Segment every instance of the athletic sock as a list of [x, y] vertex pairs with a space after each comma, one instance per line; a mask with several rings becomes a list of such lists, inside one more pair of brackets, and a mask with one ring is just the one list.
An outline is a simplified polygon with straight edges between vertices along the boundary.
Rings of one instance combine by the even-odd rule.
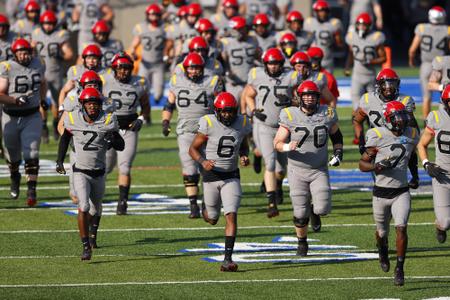
[[90, 230], [89, 234], [90, 238], [96, 239], [97, 232], [98, 230], [101, 217], [99, 216], [93, 216], [92, 219], [91, 223]]
[[270, 191], [272, 192], [267, 192], [266, 195], [269, 204], [275, 204], [276, 202], [276, 192], [274, 191]]
[[119, 196], [121, 201], [127, 201], [129, 196], [129, 194], [130, 186], [127, 186], [119, 185]]
[[401, 256], [397, 256], [397, 267], [401, 269], [403, 269], [405, 257]]
[[235, 240], [235, 236], [225, 236], [225, 260], [230, 261], [232, 261], [232, 253], [234, 248]]
[[90, 246], [89, 242], [89, 238], [88, 237], [85, 237], [81, 238], [81, 243], [82, 241], [83, 248], [89, 248]]
[[191, 205], [197, 205], [197, 202], [198, 196], [196, 195], [192, 196], [189, 196], [188, 198]]

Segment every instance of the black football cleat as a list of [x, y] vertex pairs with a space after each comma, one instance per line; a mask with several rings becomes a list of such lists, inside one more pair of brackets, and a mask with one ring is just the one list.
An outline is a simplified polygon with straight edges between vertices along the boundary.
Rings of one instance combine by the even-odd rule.
[[83, 247], [83, 251], [81, 257], [81, 259], [82, 261], [87, 260], [91, 260], [92, 254], [92, 249], [89, 247]]
[[19, 173], [14, 173], [16, 174], [11, 174], [10, 180], [11, 178], [10, 191], [10, 195], [12, 199], [18, 199], [20, 192], [20, 188], [21, 174]]
[[279, 215], [279, 211], [275, 203], [270, 203], [268, 207], [267, 216], [268, 218], [272, 218], [277, 216]]
[[403, 268], [396, 267], [394, 271], [394, 285], [397, 286], [403, 286], [404, 284], [404, 273]]
[[37, 203], [36, 194], [36, 190], [34, 189], [28, 189], [27, 194], [27, 205], [30, 207], [34, 207]]
[[379, 249], [378, 247], [379, 260], [380, 266], [383, 272], [388, 272], [390, 269], [390, 263], [388, 253], [388, 249], [385, 247], [380, 247]]
[[117, 215], [126, 215], [127, 213], [127, 211], [128, 205], [126, 200], [119, 200], [117, 205], [116, 212]]
[[297, 256], [299, 256], [303, 257], [307, 256], [309, 246], [307, 241], [299, 241], [298, 243], [297, 254], [296, 252]]
[[235, 262], [228, 260], [224, 260], [223, 264], [221, 265], [220, 270], [222, 272], [236, 272], [238, 268], [238, 266]]
[[445, 243], [447, 236], [446, 231], [441, 230], [437, 228], [436, 229], [436, 238], [439, 243]]
[[200, 209], [198, 205], [199, 204], [190, 204], [190, 211], [189, 218], [191, 219], [195, 219], [200, 218]]
[[261, 172], [262, 168], [261, 166], [262, 158], [263, 157], [259, 156], [254, 155], [253, 162], [253, 168], [256, 174], [259, 174]]
[[313, 212], [311, 212], [310, 220], [311, 222], [311, 227], [314, 232], [319, 232], [321, 229], [321, 217]]
[[98, 247], [97, 243], [96, 242], [96, 237], [91, 237], [90, 235], [89, 240], [89, 244], [92, 249], [97, 249]]

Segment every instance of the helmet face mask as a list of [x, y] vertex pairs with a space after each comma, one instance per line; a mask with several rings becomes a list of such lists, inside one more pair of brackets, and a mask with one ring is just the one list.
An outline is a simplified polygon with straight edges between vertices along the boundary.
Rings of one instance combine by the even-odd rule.
[[237, 117], [237, 107], [234, 108], [228, 107], [221, 109], [216, 109], [216, 116], [218, 120], [226, 126], [231, 126], [236, 119]]
[[101, 111], [102, 105], [101, 101], [95, 100], [91, 99], [93, 100], [83, 101], [83, 110], [88, 117], [92, 120], [96, 120], [99, 116]]
[[319, 94], [315, 92], [305, 92], [300, 95], [299, 94], [300, 102], [300, 106], [305, 110], [312, 113], [316, 112], [319, 106], [320, 101], [319, 100]]
[[406, 110], [402, 110], [404, 111], [396, 111], [390, 114], [386, 117], [386, 127], [390, 130], [400, 135], [403, 134], [408, 125], [410, 121], [410, 117]]
[[204, 68], [201, 66], [190, 66], [186, 68], [186, 74], [187, 78], [194, 82], [198, 82], [203, 78]]
[[9, 32], [9, 30], [10, 26], [5, 24], [1, 24], [0, 27], [0, 37], [6, 37]]
[[377, 82], [379, 95], [381, 96], [382, 100], [387, 102], [390, 101], [397, 99], [397, 98], [399, 94], [399, 81], [396, 79], [383, 79], [378, 84]]
[[262, 59], [264, 64], [266, 73], [270, 76], [273, 77], [277, 77], [281, 75], [283, 71], [283, 67], [284, 65], [285, 59], [282, 52], [277, 48], [270, 48], [262, 55]]
[[151, 13], [147, 14], [147, 19], [146, 17], [147, 22], [155, 26], [158, 26], [160, 24], [161, 20], [161, 15], [159, 14], [154, 13]]
[[237, 118], [238, 114], [238, 106], [237, 102], [235, 98], [231, 93], [223, 92], [218, 95], [214, 101], [214, 109], [217, 120], [226, 126], [231, 126]]
[[56, 28], [56, 24], [55, 23], [45, 22], [47, 23], [42, 23], [41, 26], [43, 31], [47, 34], [51, 34]]
[[100, 58], [96, 56], [92, 55], [88, 55], [83, 59], [84, 63], [84, 66], [89, 70], [94, 70], [99, 66], [100, 62]]
[[99, 32], [101, 33], [96, 33], [92, 36], [94, 36], [94, 39], [97, 43], [102, 44], [106, 43], [109, 39], [109, 33], [103, 32]]
[[367, 24], [363, 23], [356, 23], [355, 28], [357, 33], [360, 38], [364, 38], [368, 33], [370, 29], [370, 28]]
[[23, 50], [19, 50], [14, 53], [15, 59], [20, 65], [27, 66], [31, 63], [32, 57], [32, 51], [24, 49]]

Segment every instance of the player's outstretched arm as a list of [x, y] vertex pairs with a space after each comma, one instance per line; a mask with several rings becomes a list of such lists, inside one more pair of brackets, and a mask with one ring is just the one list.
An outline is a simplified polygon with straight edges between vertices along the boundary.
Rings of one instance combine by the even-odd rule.
[[175, 100], [176, 102], [176, 97], [174, 93], [170, 91], [169, 91], [168, 95], [168, 99], [163, 109], [162, 114], [162, 132], [164, 136], [168, 136], [171, 131], [170, 126], [170, 122], [173, 112], [173, 111], [176, 107]]
[[338, 125], [339, 124], [334, 124], [330, 129], [330, 138], [332, 142], [333, 146], [333, 156], [328, 164], [335, 167], [339, 166], [343, 159], [343, 136]]
[[249, 148], [248, 139], [246, 138], [244, 138], [240, 146], [239, 152], [240, 158], [240, 164], [243, 166], [247, 166], [250, 164], [249, 155]]
[[63, 105], [64, 101], [64, 100], [67, 96], [68, 93], [74, 88], [75, 88], [75, 82], [72, 80], [68, 80], [61, 90], [59, 95], [58, 102], [59, 106]]
[[286, 127], [280, 126], [277, 132], [273, 142], [274, 144], [274, 148], [279, 152], [287, 152], [292, 151], [296, 149], [298, 144], [298, 141], [292, 141], [288, 143], [285, 143], [288, 138], [289, 138], [290, 134], [289, 130]]
[[419, 157], [423, 164], [428, 161], [428, 146], [432, 141], [434, 137], [434, 133], [430, 128], [426, 127], [424, 130], [417, 146]]
[[420, 37], [416, 34], [414, 37], [409, 49], [408, 53], [409, 61], [409, 66], [414, 68], [415, 64], [414, 62], [415, 56], [420, 45]]
[[61, 174], [66, 174], [63, 163], [72, 137], [72, 135], [69, 131], [65, 129], [63, 134], [61, 136], [59, 142], [57, 155], [56, 166], [56, 171]]

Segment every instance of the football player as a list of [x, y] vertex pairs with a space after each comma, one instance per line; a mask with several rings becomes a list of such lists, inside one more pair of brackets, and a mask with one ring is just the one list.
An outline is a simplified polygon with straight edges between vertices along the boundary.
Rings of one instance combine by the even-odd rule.
[[72, 21], [79, 24], [78, 47], [79, 52], [84, 49], [83, 45], [89, 44], [93, 42], [92, 27], [98, 20], [103, 19], [111, 25], [114, 17], [114, 13], [112, 7], [108, 4], [108, 0], [75, 0], [75, 7], [72, 12]]
[[272, 28], [273, 26], [267, 14], [258, 14], [254, 16], [252, 23], [253, 29], [252, 36], [256, 37], [258, 44], [262, 51], [265, 51], [270, 48], [276, 47], [277, 43], [275, 37], [276, 35]]
[[376, 224], [376, 237], [380, 266], [384, 272], [389, 272], [390, 264], [388, 253], [388, 245], [389, 225], [392, 217], [395, 223], [396, 238], [397, 262], [394, 273], [394, 284], [398, 286], [404, 285], [404, 272], [403, 268], [406, 254], [408, 238], [407, 231], [407, 225], [411, 208], [411, 198], [409, 190], [407, 175], [407, 166], [411, 153], [414, 152], [419, 139], [419, 134], [417, 129], [409, 126], [409, 113], [401, 102], [391, 101], [386, 104], [383, 114], [384, 122], [384, 127], [374, 127], [366, 132], [366, 147], [359, 162], [359, 167], [362, 172], [375, 172], [375, 184], [373, 190], [373, 198], [372, 202], [374, 219]]
[[[358, 16], [362, 13], [366, 12], [370, 15], [373, 20], [374, 16], [376, 19], [375, 25], [377, 30], [382, 30], [383, 26], [383, 17], [381, 5], [379, 0], [352, 0], [351, 2], [350, 15], [350, 19], [349, 23], [354, 24]], [[345, 1], [349, 2], [348, 0]]]
[[248, 72], [255, 65], [255, 61], [259, 58], [260, 52], [256, 38], [249, 35], [249, 28], [247, 25], [245, 18], [238, 16], [232, 18], [230, 22], [231, 34], [232, 36], [220, 39], [224, 47], [222, 55], [222, 60], [224, 63], [225, 72], [226, 90], [235, 96], [237, 100], [241, 99], [241, 94], [247, 81]]
[[1, 14], [0, 15], [0, 62], [3, 61], [9, 60], [9, 59], [13, 58], [13, 54], [11, 50], [11, 46], [13, 42], [16, 37], [15, 33], [10, 30], [10, 24], [9, 20], [5, 15]]
[[290, 68], [290, 66], [289, 59], [298, 51], [298, 47], [297, 40], [294, 34], [288, 32], [288, 33], [283, 34], [279, 40], [278, 43], [279, 48], [282, 50], [284, 54], [287, 59], [285, 63], [285, 67]]
[[[294, 215], [293, 221], [295, 226], [298, 243], [297, 255], [306, 257], [308, 250], [308, 243], [307, 239], [308, 225], [312, 206], [315, 214], [322, 216], [331, 213], [331, 189], [329, 181], [328, 165], [333, 166], [339, 166], [343, 158], [343, 137], [338, 125], [338, 117], [334, 108], [320, 105], [320, 90], [314, 82], [308, 80], [301, 83], [295, 92], [299, 98], [300, 108], [293, 106], [281, 110], [279, 120], [280, 126], [273, 141], [275, 149], [280, 152], [287, 153], [288, 159], [288, 178], [290, 189], [290, 196], [292, 203]], [[333, 156], [328, 163], [328, 137], [333, 142]]]
[[304, 20], [303, 15], [298, 11], [293, 10], [286, 15], [287, 30], [279, 32], [277, 34], [276, 40], [280, 40], [283, 35], [287, 33], [293, 33], [297, 40], [297, 48], [302, 51], [306, 51], [312, 43], [314, 39], [314, 35], [310, 32], [303, 30], [303, 26]]
[[257, 14], [265, 14], [273, 18], [278, 19], [279, 13], [278, 7], [276, 4], [276, 0], [243, 0], [241, 8], [241, 14], [246, 16], [247, 20], [252, 21]]
[[[81, 108], [68, 113], [64, 121], [65, 130], [60, 140], [56, 165], [56, 171], [61, 174], [66, 174], [63, 163], [70, 142], [72, 139], [76, 155], [72, 168], [74, 175], [74, 184], [78, 197], [78, 227], [83, 248], [81, 260], [91, 260], [92, 248], [97, 248], [96, 241], [89, 241], [89, 233], [96, 234], [102, 213], [102, 201], [105, 189], [105, 182], [106, 152], [110, 147], [121, 152], [124, 148], [124, 141], [118, 132], [118, 123], [116, 117], [113, 113], [107, 113], [102, 110], [102, 95], [96, 88], [85, 88], [78, 97]], [[95, 222], [97, 226], [90, 226]]]
[[162, 112], [162, 131], [164, 136], [168, 136], [170, 132], [170, 121], [175, 107], [178, 111], [178, 116], [176, 133], [179, 151], [179, 155], [182, 167], [183, 180], [188, 198], [190, 202], [190, 213], [189, 218], [200, 218], [200, 210], [197, 203], [198, 193], [199, 174], [198, 165], [188, 154], [188, 150], [193, 140], [198, 129], [198, 124], [199, 118], [212, 112], [213, 102], [215, 96], [223, 90], [223, 83], [219, 76], [204, 72], [205, 63], [201, 55], [194, 52], [187, 55], [183, 62], [184, 71], [181, 75], [173, 74], [170, 83], [170, 87], [168, 95], [168, 100]]
[[98, 44], [102, 53], [101, 66], [106, 69], [111, 66], [111, 61], [114, 55], [120, 51], [125, 50], [121, 41], [116, 39], [110, 38], [111, 30], [111, 26], [104, 20], [98, 20], [94, 25], [91, 30], [93, 35], [94, 42]]
[[383, 64], [386, 60], [386, 54], [384, 48], [385, 35], [379, 31], [371, 31], [372, 19], [368, 13], [363, 13], [358, 16], [355, 25], [355, 31], [349, 31], [346, 37], [346, 42], [349, 48], [349, 53], [346, 65], [345, 75], [350, 76], [350, 66], [353, 64], [351, 88], [351, 94], [353, 109], [354, 112], [358, 107], [360, 98], [364, 93], [374, 91], [374, 80], [376, 73], [375, 66]]
[[[69, 42], [69, 35], [67, 31], [62, 29], [57, 29], [58, 20], [54, 12], [50, 11], [45, 11], [40, 17], [40, 28], [36, 28], [32, 34], [32, 45], [38, 55], [45, 60], [46, 69], [45, 78], [52, 97], [52, 103], [51, 110], [53, 117], [53, 135], [56, 141], [58, 139], [59, 135], [57, 131], [58, 117], [58, 106], [59, 93], [63, 85], [63, 70], [62, 66], [64, 61], [69, 61], [73, 58], [74, 54]], [[43, 142], [48, 144], [47, 110], [42, 110], [43, 120]]]
[[437, 56], [433, 59], [432, 64], [432, 72], [428, 84], [428, 88], [429, 90], [442, 92], [445, 88], [450, 82], [450, 55], [443, 56]]
[[423, 116], [426, 117], [430, 111], [431, 103], [431, 93], [428, 88], [428, 83], [432, 70], [432, 62], [434, 57], [439, 56], [446, 55], [449, 48], [450, 41], [449, 36], [450, 28], [447, 24], [446, 12], [442, 7], [434, 6], [428, 12], [429, 23], [422, 23], [417, 25], [415, 29], [415, 35], [408, 51], [409, 59], [409, 64], [411, 67], [415, 67], [415, 56], [420, 46], [421, 59], [420, 72], [420, 78], [422, 90], [423, 104]]
[[189, 149], [189, 153], [193, 160], [201, 165], [204, 199], [202, 205], [202, 214], [205, 221], [212, 225], [217, 224], [219, 218], [222, 204], [226, 221], [225, 232], [225, 257], [220, 270], [234, 272], [239, 267], [232, 260], [232, 254], [236, 237], [237, 227], [237, 214], [242, 194], [240, 182], [239, 161], [242, 166], [247, 166], [249, 162], [248, 154], [249, 150], [246, 137], [251, 131], [251, 124], [246, 115], [238, 115], [238, 103], [232, 94], [225, 92], [221, 92], [214, 101], [214, 108], [215, 114], [209, 114], [202, 117], [199, 122], [199, 129]]
[[332, 18], [330, 15], [330, 7], [327, 1], [319, 0], [313, 4], [313, 9], [315, 17], [308, 17], [305, 21], [304, 30], [314, 33], [314, 40], [313, 45], [321, 48], [324, 52], [324, 57], [321, 65], [330, 72], [333, 73], [334, 68], [333, 53], [332, 48], [335, 46], [342, 49], [344, 46], [342, 35], [342, 24], [340, 20], [336, 18]]
[[220, 38], [225, 37], [229, 35], [229, 23], [232, 18], [239, 15], [239, 4], [238, 0], [222, 0], [220, 11], [215, 14], [211, 17], [211, 21], [214, 23], [218, 30], [218, 37]]
[[32, 32], [39, 26], [40, 9], [41, 9], [40, 5], [37, 1], [31, 0], [27, 2], [24, 9], [25, 11], [25, 18], [17, 20], [13, 25], [11, 29], [14, 32], [20, 37], [31, 41]]
[[223, 50], [223, 46], [217, 38], [217, 30], [213, 23], [209, 19], [202, 18], [197, 21], [195, 27], [199, 35], [205, 39], [209, 46], [209, 51], [208, 56], [215, 58], [220, 58], [220, 55]]
[[[142, 77], [132, 75], [133, 66], [134, 62], [130, 56], [124, 52], [119, 52], [113, 57], [111, 66], [114, 72], [114, 74], [104, 76], [103, 80], [104, 84], [102, 89], [102, 93], [115, 102], [116, 112], [119, 129], [121, 129], [120, 134], [125, 142], [125, 149], [118, 153], [112, 148], [107, 153], [107, 173], [111, 172], [117, 163], [119, 170], [118, 184], [119, 188], [119, 199], [117, 207], [117, 215], [123, 215], [127, 213], [127, 204], [131, 182], [131, 167], [137, 151], [138, 133], [142, 126], [145, 120], [149, 120], [150, 108], [148, 98], [148, 85], [146, 80]], [[142, 111], [138, 117], [137, 110], [139, 105]]]
[[178, 14], [180, 8], [184, 6], [186, 6], [187, 2], [186, 0], [163, 0], [162, 4], [164, 8], [164, 12], [162, 16], [164, 23], [175, 24], [179, 22], [180, 20]]
[[[441, 100], [442, 104], [437, 111], [431, 111], [427, 117], [427, 125], [417, 146], [420, 158], [425, 169], [432, 178], [433, 198], [435, 216], [436, 236], [438, 243], [445, 243], [447, 236], [446, 232], [450, 227], [450, 191], [449, 187], [450, 181], [449, 175], [450, 169], [450, 145], [449, 141], [450, 133], [450, 109], [449, 105], [450, 99], [450, 85], [448, 85], [441, 94]], [[436, 146], [436, 158], [435, 163], [428, 160], [428, 145], [432, 142], [433, 138]]]
[[286, 159], [286, 155], [273, 148], [273, 140], [279, 126], [278, 121], [280, 111], [285, 107], [290, 106], [293, 92], [298, 84], [299, 77], [296, 71], [287, 70], [283, 68], [285, 57], [279, 48], [271, 48], [266, 51], [262, 58], [265, 67], [256, 67], [251, 69], [248, 76], [248, 82], [243, 93], [245, 98], [242, 105], [241, 111], [245, 111], [244, 107], [248, 105], [248, 111], [252, 112], [253, 118], [253, 136], [256, 146], [262, 154], [265, 164], [264, 180], [267, 199], [268, 199], [268, 209], [267, 216], [270, 218], [280, 215], [276, 204], [281, 204], [283, 200], [282, 181], [285, 175]]
[[159, 103], [163, 95], [164, 81], [164, 65], [163, 61], [168, 54], [168, 44], [166, 40], [166, 34], [161, 20], [162, 10], [158, 4], [150, 4], [146, 10], [146, 21], [138, 24], [134, 27], [133, 32], [134, 36], [131, 47], [131, 55], [134, 59], [137, 57], [136, 52], [138, 47], [142, 44], [142, 58], [139, 66], [139, 70], [138, 74], [146, 79], [151, 84], [154, 99], [156, 103]]
[[[363, 123], [367, 118], [370, 127], [383, 127], [383, 111], [386, 104], [392, 101], [397, 101], [402, 103], [406, 108], [406, 110], [409, 114], [410, 126], [414, 127], [418, 130], [417, 122], [414, 116], [415, 104], [414, 99], [410, 96], [404, 95], [399, 93], [400, 83], [400, 79], [396, 72], [393, 69], [387, 68], [380, 71], [376, 78], [375, 90], [369, 93], [365, 93], [361, 98], [357, 109], [353, 116], [352, 121], [356, 138], [359, 141], [360, 153], [364, 153], [365, 149], [365, 144], [363, 128]], [[409, 183], [409, 187], [415, 189], [418, 187], [419, 183], [417, 153], [412, 151], [408, 165], [412, 176], [413, 177]]]
[[42, 124], [42, 119], [39, 112], [39, 108], [46, 99], [47, 87], [45, 77], [45, 64], [41, 59], [33, 56], [33, 49], [27, 40], [20, 38], [13, 43], [11, 47], [14, 57], [12, 60], [2, 62], [0, 65], [0, 95], [7, 95], [14, 98], [22, 98], [26, 103], [20, 107], [15, 105], [5, 105], [3, 108], [2, 122], [3, 142], [6, 160], [10, 171], [11, 177], [10, 195], [14, 200], [19, 197], [21, 175], [18, 169], [23, 158], [25, 162], [25, 172], [27, 179], [27, 204], [31, 207], [37, 204], [36, 195], [36, 187], [38, 178], [39, 162], [39, 152]]

